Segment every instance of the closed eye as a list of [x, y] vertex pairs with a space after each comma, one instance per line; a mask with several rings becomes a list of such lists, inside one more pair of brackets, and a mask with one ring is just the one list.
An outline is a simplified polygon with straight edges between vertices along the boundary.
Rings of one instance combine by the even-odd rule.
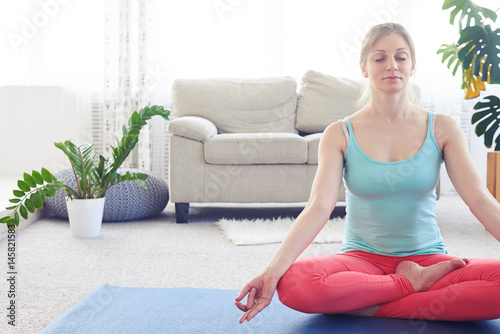
[[377, 62], [381, 62], [381, 61], [385, 60], [385, 58], [382, 58], [374, 60]]

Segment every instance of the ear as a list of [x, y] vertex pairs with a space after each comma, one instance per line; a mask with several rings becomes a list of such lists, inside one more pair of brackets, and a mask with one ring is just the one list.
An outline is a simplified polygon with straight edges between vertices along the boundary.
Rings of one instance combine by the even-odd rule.
[[366, 66], [361, 63], [363, 62], [360, 62], [360, 68], [362, 72], [362, 74], [364, 78], [368, 78], [368, 74], [366, 70]]

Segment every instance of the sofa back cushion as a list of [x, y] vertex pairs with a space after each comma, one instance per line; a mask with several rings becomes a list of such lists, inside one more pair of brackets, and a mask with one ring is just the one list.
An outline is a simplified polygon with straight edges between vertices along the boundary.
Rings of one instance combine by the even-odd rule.
[[361, 92], [361, 83], [348, 79], [336, 77], [313, 71], [307, 71], [303, 76], [299, 95], [296, 124], [296, 128], [300, 131], [307, 133], [315, 133], [324, 131], [329, 124], [352, 114], [357, 110], [356, 104]]
[[297, 101], [297, 85], [294, 79], [290, 77], [278, 77], [276, 78], [246, 79], [206, 79], [202, 80], [190, 79], [179, 79], [174, 82], [172, 89], [173, 111], [176, 116], [197, 116], [205, 118], [214, 123], [220, 133], [247, 133], [270, 132], [281, 132], [296, 133], [295, 124]]

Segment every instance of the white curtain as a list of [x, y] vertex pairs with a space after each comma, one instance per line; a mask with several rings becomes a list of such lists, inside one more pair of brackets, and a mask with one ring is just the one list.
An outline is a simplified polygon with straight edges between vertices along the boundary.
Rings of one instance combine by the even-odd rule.
[[[96, 149], [106, 157], [110, 157], [112, 153], [109, 145], [116, 146], [116, 138], [122, 138], [122, 127], [134, 111], [138, 111], [143, 107], [150, 104], [148, 86], [148, 61], [149, 38], [148, 28], [149, 14], [148, 8], [150, 2], [146, 0], [105, 0], [105, 29], [103, 110], [102, 117], [102, 128], [94, 131], [102, 131], [102, 141]], [[137, 146], [127, 160], [123, 167], [136, 168], [144, 170], [151, 170], [150, 139], [150, 123], [142, 128]]]

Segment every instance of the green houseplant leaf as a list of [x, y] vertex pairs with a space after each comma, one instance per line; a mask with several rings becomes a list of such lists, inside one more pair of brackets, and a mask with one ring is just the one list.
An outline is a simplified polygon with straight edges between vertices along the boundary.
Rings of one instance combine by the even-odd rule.
[[497, 18], [497, 14], [493, 11], [487, 8], [478, 6], [474, 4], [471, 0], [445, 0], [442, 7], [443, 11], [454, 7], [450, 14], [450, 24], [453, 25], [457, 16], [461, 11], [461, 15], [459, 19], [459, 30], [460, 32], [464, 26], [469, 27], [474, 25], [478, 25], [485, 19], [490, 19], [495, 22]]
[[488, 25], [483, 28], [479, 26], [467, 27], [462, 32], [458, 42], [462, 47], [458, 52], [458, 57], [463, 63], [464, 71], [473, 65], [473, 75], [477, 76], [481, 75], [481, 80], [493, 84], [500, 84], [500, 58], [497, 54], [500, 50], [500, 29], [492, 30], [491, 26]]
[[447, 67], [449, 70], [452, 65], [454, 65], [454, 67], [451, 73], [455, 76], [456, 73], [461, 64], [461, 62], [458, 57], [458, 49], [456, 44], [443, 44], [437, 52], [437, 54], [443, 53], [442, 54], [442, 61], [443, 65], [448, 59]]
[[13, 193], [16, 198], [11, 199], [8, 201], [16, 205], [8, 207], [7, 210], [12, 210], [11, 215], [0, 218], [0, 223], [5, 223], [9, 226], [18, 226], [21, 217], [27, 220], [29, 213], [34, 213], [36, 209], [42, 209], [46, 197], [55, 196], [57, 190], [61, 189], [64, 185], [53, 176], [49, 171], [42, 167], [41, 173], [33, 171], [31, 175], [24, 173], [23, 176], [23, 180], [18, 180], [18, 189], [13, 190]]
[[[466, 89], [465, 99], [477, 98], [486, 88], [486, 84], [500, 84], [500, 29], [492, 28], [488, 21], [496, 22], [498, 16], [493, 10], [475, 5], [472, 0], [444, 0], [442, 10], [451, 9], [450, 16], [450, 24], [454, 24], [460, 13], [457, 23], [460, 36], [457, 42], [457, 61], [454, 52], [454, 46], [443, 44], [437, 52], [443, 54], [442, 62], [448, 61], [448, 69], [454, 64], [453, 75], [455, 75], [458, 66], [462, 64], [462, 88]], [[476, 124], [475, 132], [478, 137], [483, 136], [485, 146], [490, 148], [495, 140], [495, 151], [500, 151], [500, 136], [495, 136], [500, 125], [499, 98], [495, 96], [488, 96], [473, 107], [476, 111], [471, 118], [472, 124]]]
[[[492, 146], [495, 135], [500, 127], [500, 98], [492, 95], [485, 97], [485, 101], [479, 101], [473, 108], [478, 111], [474, 113], [471, 120], [472, 124], [477, 123], [475, 130], [476, 136], [484, 136], [484, 145], [489, 148]], [[497, 135], [495, 141], [496, 145], [494, 149], [499, 152], [500, 148], [500, 135]]]

